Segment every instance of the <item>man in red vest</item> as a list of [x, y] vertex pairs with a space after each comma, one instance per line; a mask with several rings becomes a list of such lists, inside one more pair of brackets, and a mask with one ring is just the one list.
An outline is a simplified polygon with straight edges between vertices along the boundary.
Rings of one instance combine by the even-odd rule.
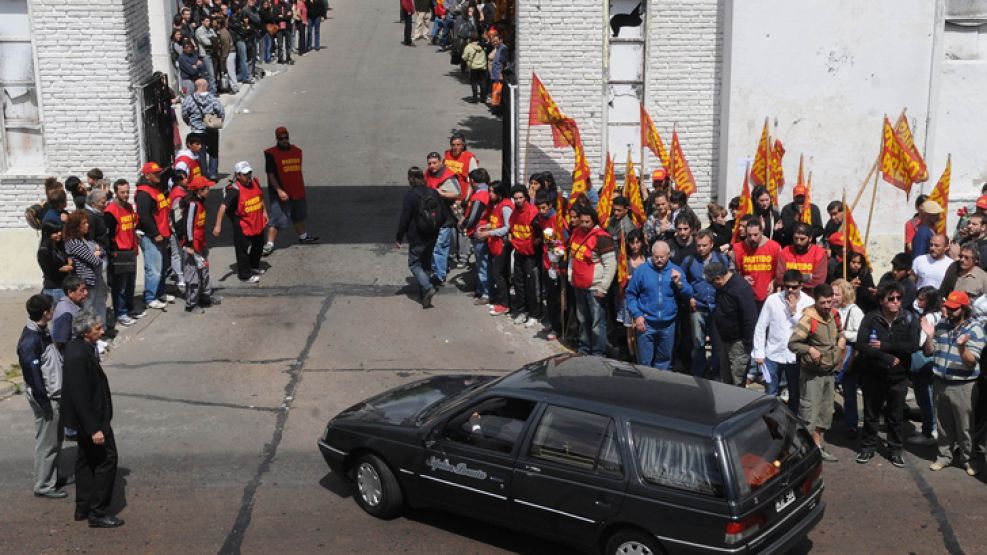
[[130, 201], [130, 185], [125, 179], [119, 179], [114, 184], [114, 200], [107, 205], [103, 215], [110, 239], [108, 272], [113, 306], [117, 324], [124, 326], [130, 326], [136, 323], [136, 319], [141, 317], [145, 314], [134, 310], [134, 298], [136, 278], [136, 264], [138, 251], [137, 224], [137, 215]]
[[767, 297], [773, 290], [773, 284], [775, 279], [777, 266], [780, 262], [781, 248], [777, 242], [765, 236], [760, 217], [750, 219], [746, 226], [746, 239], [733, 245], [733, 251], [735, 258], [735, 266], [742, 277], [750, 284], [754, 291], [758, 314]]
[[784, 248], [781, 253], [780, 262], [776, 270], [777, 274], [776, 281], [779, 286], [783, 284], [782, 277], [786, 270], [798, 270], [803, 276], [803, 290], [811, 296], [816, 286], [826, 282], [828, 266], [828, 257], [825, 250], [812, 242], [813, 229], [807, 224], [797, 221], [792, 228], [792, 244]]
[[457, 176], [445, 165], [437, 152], [430, 152], [426, 158], [427, 165], [424, 175], [426, 186], [437, 191], [445, 201], [448, 208], [447, 217], [441, 228], [433, 250], [432, 266], [433, 284], [439, 286], [444, 285], [449, 269], [448, 259], [454, 236], [457, 232], [457, 222], [463, 211], [457, 207], [462, 194], [462, 189]]
[[[471, 198], [471, 192], [469, 174], [474, 170], [479, 168], [478, 160], [474, 154], [466, 149], [466, 143], [464, 135], [457, 132], [450, 137], [450, 148], [444, 152], [443, 163], [458, 179], [460, 187], [460, 194], [457, 200], [459, 205], [465, 209], [467, 200]], [[458, 268], [465, 268], [469, 254], [468, 249], [469, 243], [460, 231], [453, 234], [453, 242], [451, 250]]]
[[138, 216], [138, 228], [143, 234], [140, 239], [140, 247], [144, 257], [145, 287], [142, 298], [146, 307], [156, 309], [164, 309], [167, 303], [174, 303], [175, 297], [164, 293], [164, 279], [169, 237], [172, 235], [169, 220], [169, 206], [167, 198], [162, 190], [161, 177], [162, 169], [156, 162], [149, 162], [143, 165], [134, 198]]
[[313, 244], [319, 242], [319, 237], [308, 234], [306, 230], [307, 206], [302, 166], [303, 150], [290, 143], [288, 131], [285, 127], [278, 127], [275, 131], [277, 145], [265, 150], [265, 165], [268, 182], [271, 220], [267, 235], [267, 241], [263, 246], [263, 255], [268, 257], [273, 251], [279, 230], [287, 228], [289, 218], [298, 236], [299, 244]]
[[219, 299], [213, 297], [210, 279], [206, 233], [206, 214], [205, 201], [210, 189], [216, 183], [200, 175], [190, 180], [187, 187], [189, 193], [180, 200], [180, 206], [183, 217], [177, 230], [179, 243], [183, 253], [184, 280], [186, 284], [186, 305], [185, 309], [186, 313], [200, 314], [204, 312], [203, 306], [219, 305]]
[[611, 235], [599, 226], [596, 211], [590, 206], [578, 205], [577, 212], [578, 227], [574, 230], [569, 245], [569, 258], [568, 277], [574, 291], [577, 318], [579, 323], [579, 352], [597, 356], [605, 356], [607, 352], [606, 321], [606, 295], [616, 272], [615, 244]]
[[514, 253], [514, 263], [512, 277], [516, 298], [512, 311], [515, 323], [531, 327], [540, 321], [541, 315], [540, 262], [542, 240], [542, 231], [538, 224], [538, 209], [528, 201], [527, 188], [523, 185], [515, 185], [511, 191], [515, 207], [509, 219], [510, 233], [510, 240]]
[[178, 151], [176, 154], [175, 162], [173, 167], [175, 171], [182, 171], [190, 180], [202, 174], [199, 161], [199, 154], [203, 147], [203, 136], [197, 133], [189, 133], [186, 137], [186, 148]]
[[259, 180], [253, 177], [251, 165], [244, 160], [234, 164], [235, 180], [225, 187], [223, 203], [219, 207], [213, 233], [214, 237], [220, 236], [223, 215], [228, 215], [232, 223], [238, 279], [247, 283], [258, 283], [261, 275], [266, 272], [260, 267], [263, 239], [263, 231], [268, 221], [268, 213], [263, 201], [263, 194]]

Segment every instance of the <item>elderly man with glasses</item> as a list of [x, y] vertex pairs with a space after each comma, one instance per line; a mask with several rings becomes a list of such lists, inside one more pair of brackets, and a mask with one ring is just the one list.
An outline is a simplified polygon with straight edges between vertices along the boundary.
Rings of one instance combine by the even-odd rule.
[[855, 348], [858, 354], [854, 362], [854, 372], [861, 376], [864, 401], [864, 424], [860, 447], [856, 460], [858, 464], [867, 464], [874, 456], [878, 447], [878, 433], [882, 412], [887, 425], [887, 444], [890, 462], [899, 469], [905, 465], [902, 452], [903, 432], [903, 413], [908, 385], [908, 377], [912, 353], [919, 349], [920, 329], [919, 319], [907, 309], [902, 309], [903, 288], [898, 282], [886, 281], [879, 286], [877, 293], [880, 307], [866, 314], [860, 323]]

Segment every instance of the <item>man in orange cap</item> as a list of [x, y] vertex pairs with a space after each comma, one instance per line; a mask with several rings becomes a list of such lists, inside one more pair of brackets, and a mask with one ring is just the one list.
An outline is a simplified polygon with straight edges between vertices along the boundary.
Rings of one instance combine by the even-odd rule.
[[175, 228], [179, 236], [178, 241], [181, 247], [184, 271], [184, 280], [186, 284], [186, 305], [185, 309], [186, 313], [200, 314], [204, 312], [202, 307], [219, 304], [219, 299], [213, 298], [209, 272], [208, 251], [206, 236], [206, 214], [205, 201], [210, 189], [216, 183], [200, 175], [193, 178], [187, 185], [188, 194], [181, 198], [180, 202], [183, 218]]
[[921, 319], [920, 323], [926, 337], [922, 348], [926, 356], [933, 356], [934, 390], [936, 402], [938, 433], [938, 457], [929, 469], [933, 471], [939, 471], [956, 461], [971, 477], [978, 473], [972, 464], [973, 448], [971, 424], [973, 417], [973, 397], [980, 371], [979, 361], [985, 344], [985, 331], [980, 318], [972, 318], [971, 300], [964, 291], [952, 291], [943, 304], [944, 317], [934, 328], [928, 320]]
[[810, 221], [803, 217], [804, 207], [808, 192], [807, 186], [798, 183], [793, 189], [793, 201], [782, 208], [781, 217], [783, 225], [781, 235], [775, 238], [783, 247], [792, 244], [794, 230], [797, 223], [806, 223], [810, 228], [811, 233], [810, 237], [813, 243], [823, 234], [823, 223], [820, 211], [817, 205], [810, 203]]

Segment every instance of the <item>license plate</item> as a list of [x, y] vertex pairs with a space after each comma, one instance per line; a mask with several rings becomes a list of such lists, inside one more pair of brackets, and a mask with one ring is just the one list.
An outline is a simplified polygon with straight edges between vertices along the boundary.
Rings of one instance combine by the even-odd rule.
[[792, 504], [795, 500], [795, 495], [793, 490], [789, 490], [779, 499], [777, 500], [775, 505], [777, 513], [781, 513], [785, 508]]

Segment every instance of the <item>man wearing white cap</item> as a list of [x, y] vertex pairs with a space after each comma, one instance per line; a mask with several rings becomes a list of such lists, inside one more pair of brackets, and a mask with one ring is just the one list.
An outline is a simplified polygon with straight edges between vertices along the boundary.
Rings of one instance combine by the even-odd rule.
[[260, 261], [263, 245], [263, 232], [268, 220], [268, 212], [263, 200], [263, 193], [258, 179], [253, 177], [251, 165], [245, 161], [239, 161], [234, 166], [235, 179], [225, 187], [223, 204], [220, 205], [212, 235], [219, 237], [223, 216], [228, 215], [232, 222], [238, 279], [246, 283], [257, 283], [264, 272], [260, 267]]
[[911, 255], [913, 259], [923, 255], [928, 254], [930, 243], [935, 233], [936, 224], [939, 218], [943, 216], [943, 209], [938, 203], [932, 200], [926, 200], [921, 206], [921, 210], [920, 215], [921, 221], [917, 227], [912, 243]]

